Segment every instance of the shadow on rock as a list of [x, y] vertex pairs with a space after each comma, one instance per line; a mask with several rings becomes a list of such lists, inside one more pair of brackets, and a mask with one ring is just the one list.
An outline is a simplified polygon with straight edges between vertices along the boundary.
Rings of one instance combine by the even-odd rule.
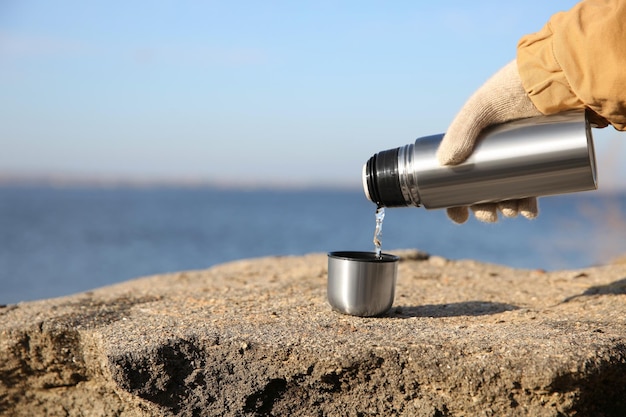
[[576, 295], [566, 298], [563, 302], [568, 302], [575, 299], [588, 296], [603, 295], [615, 295], [626, 294], [626, 278], [621, 279], [605, 285], [595, 286], [590, 287], [581, 294]]
[[554, 380], [551, 387], [553, 392], [560, 393], [577, 392], [577, 399], [572, 406], [571, 415], [592, 416], [626, 416], [626, 344], [617, 344], [611, 354], [605, 355], [600, 361], [589, 361], [585, 364], [587, 368], [585, 372], [575, 373], [564, 373]]
[[396, 318], [427, 317], [437, 318], [446, 317], [471, 316], [479, 316], [497, 314], [518, 309], [518, 307], [510, 304], [479, 301], [470, 301], [466, 302], [433, 305], [413, 306], [399, 306], [394, 308], [389, 312], [387, 317]]

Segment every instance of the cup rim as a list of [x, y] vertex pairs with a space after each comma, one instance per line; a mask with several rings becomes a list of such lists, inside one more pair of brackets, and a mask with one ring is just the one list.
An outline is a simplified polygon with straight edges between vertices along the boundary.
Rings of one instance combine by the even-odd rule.
[[380, 257], [376, 256], [376, 252], [358, 251], [333, 251], [328, 253], [329, 258], [339, 259], [348, 261], [359, 262], [386, 263], [384, 262], [398, 262], [400, 258], [395, 255], [387, 253], [381, 253]]

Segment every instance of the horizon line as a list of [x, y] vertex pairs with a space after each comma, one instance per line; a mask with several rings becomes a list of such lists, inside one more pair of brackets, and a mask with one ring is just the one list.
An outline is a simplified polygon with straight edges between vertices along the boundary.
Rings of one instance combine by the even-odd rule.
[[197, 177], [185, 177], [167, 176], [158, 177], [123, 175], [108, 175], [50, 174], [26, 174], [4, 173], [0, 172], [0, 187], [14, 186], [64, 188], [84, 187], [103, 188], [206, 188], [244, 190], [265, 189], [288, 190], [323, 189], [350, 190], [361, 190], [361, 183], [342, 181], [333, 182], [327, 181], [287, 181], [265, 180], [250, 181], [235, 179], [212, 179]]
[[[0, 187], [37, 187], [60, 188], [100, 188], [104, 189], [127, 188], [131, 189], [172, 188], [232, 190], [248, 191], [261, 190], [293, 191], [309, 190], [362, 191], [362, 181], [338, 181], [334, 182], [326, 181], [293, 181], [259, 180], [255, 181], [235, 179], [211, 179], [199, 177], [166, 176], [158, 177], [108, 174], [102, 175], [93, 174], [87, 175], [60, 173], [62, 174], [23, 174], [0, 172]], [[596, 190], [591, 190], [572, 194], [583, 194], [597, 193], [603, 195], [612, 195], [626, 193], [626, 187], [601, 186]]]

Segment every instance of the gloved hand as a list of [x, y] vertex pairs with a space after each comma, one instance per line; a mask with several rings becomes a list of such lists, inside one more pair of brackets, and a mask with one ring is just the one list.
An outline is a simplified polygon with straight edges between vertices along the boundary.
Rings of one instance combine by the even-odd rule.
[[[437, 151], [437, 157], [441, 165], [455, 165], [464, 161], [472, 152], [479, 133], [488, 126], [518, 119], [541, 115], [529, 98], [523, 87], [518, 71], [515, 59], [505, 66], [495, 74], [480, 88], [471, 96], [457, 115], [449, 127]], [[471, 207], [477, 219], [484, 222], [497, 222], [499, 209], [505, 217], [514, 217], [520, 214], [527, 218], [535, 218], [538, 214], [537, 198], [532, 197], [519, 200], [513, 200], [495, 203], [478, 204]], [[469, 213], [467, 207], [454, 207], [447, 209], [448, 218], [457, 223], [463, 223], [468, 219]]]

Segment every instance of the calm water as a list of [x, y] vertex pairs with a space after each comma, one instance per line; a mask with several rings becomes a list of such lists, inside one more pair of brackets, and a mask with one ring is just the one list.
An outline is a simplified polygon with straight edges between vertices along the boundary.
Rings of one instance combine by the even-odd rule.
[[[373, 250], [372, 235], [375, 225], [375, 205], [365, 200], [360, 191], [231, 191], [208, 189], [64, 189], [24, 187], [20, 188], [0, 187], [0, 304], [66, 295], [146, 275], [183, 270], [206, 268], [230, 260], [271, 255], [294, 255], [335, 250]], [[443, 211], [429, 211], [419, 208], [387, 209], [383, 237], [383, 251], [398, 248], [416, 248], [451, 259], [468, 258], [518, 267], [548, 269], [585, 267], [626, 252], [625, 197], [602, 197], [594, 193], [541, 199], [542, 214], [536, 221], [507, 220], [495, 225], [481, 224], [473, 220], [462, 226], [450, 224]]]

